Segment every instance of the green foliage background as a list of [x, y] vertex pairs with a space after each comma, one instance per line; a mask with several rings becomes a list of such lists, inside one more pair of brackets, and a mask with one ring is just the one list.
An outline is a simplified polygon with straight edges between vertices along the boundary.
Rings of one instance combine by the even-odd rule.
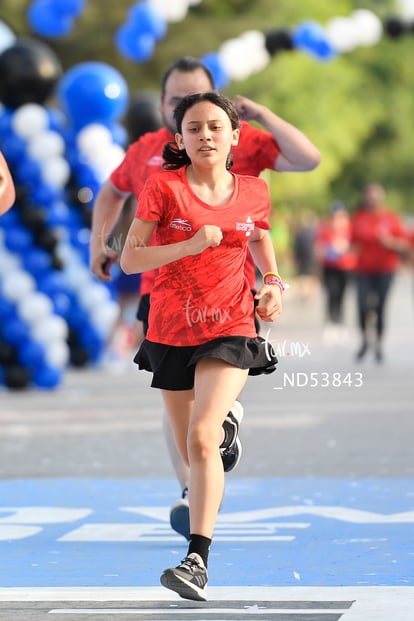
[[[369, 181], [379, 181], [386, 187], [389, 204], [404, 213], [413, 212], [414, 198], [412, 175], [414, 168], [414, 74], [412, 67], [414, 32], [393, 40], [384, 33], [380, 43], [370, 48], [359, 48], [328, 62], [322, 62], [297, 50], [276, 54], [266, 69], [244, 81], [231, 84], [225, 93], [230, 96], [238, 92], [267, 105], [282, 117], [301, 128], [322, 151], [322, 163], [315, 172], [299, 174], [267, 175], [277, 211], [308, 208], [323, 214], [332, 198], [339, 197], [352, 208], [357, 204], [362, 186]], [[370, 9], [383, 20], [396, 14], [396, 6], [392, 0], [335, 0], [303, 0], [296, 2], [289, 0], [205, 0], [190, 10], [186, 19], [179, 23], [169, 23], [166, 37], [157, 45], [153, 58], [145, 64], [131, 63], [118, 53], [114, 44], [114, 33], [125, 20], [128, 8], [134, 3], [129, 0], [89, 0], [71, 35], [60, 39], [43, 39], [47, 44], [56, 51], [65, 70], [80, 62], [95, 60], [109, 63], [120, 71], [129, 83], [131, 94], [149, 89], [158, 91], [161, 74], [171, 61], [184, 54], [199, 56], [218, 49], [223, 42], [253, 29], [266, 31], [294, 27], [304, 20], [314, 20], [323, 25], [336, 16], [347, 16], [358, 7]], [[26, 20], [27, 0], [1, 0], [0, 16], [21, 36], [38, 36], [31, 32]]]

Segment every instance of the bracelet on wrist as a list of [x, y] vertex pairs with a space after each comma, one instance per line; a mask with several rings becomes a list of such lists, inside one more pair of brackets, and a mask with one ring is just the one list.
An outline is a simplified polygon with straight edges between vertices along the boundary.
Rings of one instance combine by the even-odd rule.
[[266, 285], [275, 285], [279, 287], [282, 293], [288, 288], [288, 284], [284, 283], [279, 274], [271, 272], [268, 272], [264, 274], [263, 279], [263, 283]]
[[266, 284], [267, 277], [273, 277], [277, 278], [282, 281], [282, 279], [280, 275], [276, 272], [272, 272], [270, 271], [263, 274], [263, 283]]

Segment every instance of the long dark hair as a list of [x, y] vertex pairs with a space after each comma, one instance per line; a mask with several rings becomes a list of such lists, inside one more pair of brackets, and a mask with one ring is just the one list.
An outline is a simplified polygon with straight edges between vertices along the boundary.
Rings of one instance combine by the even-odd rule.
[[[174, 112], [174, 117], [178, 133], [182, 134], [182, 123], [185, 113], [196, 104], [201, 102], [208, 101], [221, 108], [225, 111], [230, 120], [233, 131], [241, 126], [236, 109], [230, 100], [215, 91], [210, 92], [200, 93], [190, 95], [183, 98], [177, 106]], [[163, 153], [164, 162], [163, 167], [168, 170], [176, 170], [186, 165], [192, 163], [185, 149], [180, 150], [175, 141], [171, 141], [164, 146]], [[231, 151], [227, 158], [226, 165], [226, 169], [229, 170], [233, 163]]]

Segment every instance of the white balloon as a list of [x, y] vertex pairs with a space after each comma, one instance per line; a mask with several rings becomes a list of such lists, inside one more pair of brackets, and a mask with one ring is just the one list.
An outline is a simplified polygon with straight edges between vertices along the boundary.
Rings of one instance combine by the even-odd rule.
[[56, 156], [47, 159], [42, 162], [42, 177], [45, 183], [55, 188], [62, 188], [69, 181], [70, 175], [70, 167], [68, 162], [62, 156]]
[[12, 127], [16, 134], [24, 138], [29, 139], [46, 130], [49, 124], [48, 115], [45, 109], [41, 105], [33, 103], [29, 103], [21, 106], [14, 112], [11, 122]]
[[64, 239], [62, 239], [58, 244], [56, 248], [56, 252], [62, 263], [66, 265], [70, 265], [74, 260], [76, 263], [77, 256], [75, 251], [71, 244]]
[[69, 347], [66, 342], [57, 340], [46, 344], [45, 355], [46, 362], [51, 366], [60, 369], [62, 369], [66, 367], [69, 361], [70, 353]]
[[414, 0], [397, 0], [398, 13], [404, 21], [410, 21], [414, 20]]
[[43, 132], [42, 132], [32, 138], [29, 142], [27, 148], [28, 154], [35, 159], [41, 161], [49, 159], [54, 157], [63, 155], [65, 148], [65, 143], [63, 137], [57, 132], [48, 130]]
[[87, 156], [92, 157], [97, 153], [106, 148], [112, 144], [112, 136], [110, 131], [105, 125], [94, 123], [86, 126], [81, 130], [79, 132], [76, 137], [76, 142], [79, 149]]
[[64, 270], [64, 273], [68, 284], [71, 289], [78, 291], [89, 287], [92, 281], [92, 276], [90, 272], [83, 265], [74, 263], [68, 263]]
[[351, 15], [351, 20], [356, 33], [358, 45], [363, 46], [372, 46], [377, 44], [381, 38], [383, 29], [381, 20], [371, 11], [364, 9], [355, 10]]
[[92, 310], [99, 307], [104, 304], [110, 300], [110, 294], [108, 289], [104, 285], [97, 283], [93, 283], [79, 291], [78, 298], [81, 304], [85, 309]]
[[2, 21], [0, 21], [0, 53], [1, 53], [8, 48], [12, 46], [16, 39], [16, 36], [12, 30]]
[[32, 326], [32, 332], [34, 339], [44, 344], [56, 341], [65, 340], [68, 335], [68, 326], [65, 320], [61, 317], [57, 315], [52, 315], [45, 318]]
[[0, 274], [7, 274], [20, 268], [20, 262], [18, 258], [5, 250], [1, 249], [0, 252]]
[[12, 301], [17, 302], [22, 299], [32, 291], [35, 289], [35, 281], [33, 277], [26, 272], [20, 269], [17, 269], [4, 275], [1, 283], [4, 296]]
[[19, 315], [30, 324], [33, 324], [38, 322], [51, 314], [53, 310], [53, 306], [51, 300], [44, 293], [33, 291], [19, 301], [18, 308]]
[[243, 58], [248, 62], [251, 73], [260, 72], [267, 66], [271, 58], [269, 53], [266, 48], [265, 41], [265, 36], [263, 32], [255, 30], [251, 30], [244, 33], [240, 38], [242, 44], [244, 49]]
[[166, 20], [170, 22], [178, 22], [183, 20], [186, 16], [188, 9], [188, 0], [150, 0], [152, 4], [156, 7]]
[[326, 34], [329, 41], [336, 51], [343, 53], [350, 52], [356, 48], [358, 44], [357, 34], [355, 28], [351, 19], [343, 17], [335, 17], [326, 24], [325, 29]]
[[124, 158], [126, 152], [119, 145], [113, 144], [92, 161], [91, 163], [97, 175], [99, 181], [106, 181], [115, 168], [117, 168]]
[[218, 53], [221, 63], [226, 73], [234, 80], [242, 80], [248, 77], [251, 72], [249, 65], [250, 63], [246, 64], [244, 56], [245, 54], [244, 46], [241, 38], [233, 38], [224, 42], [220, 47]]
[[111, 300], [106, 303], [99, 308], [95, 308], [91, 314], [92, 323], [105, 339], [109, 336], [119, 318], [120, 310], [118, 303]]

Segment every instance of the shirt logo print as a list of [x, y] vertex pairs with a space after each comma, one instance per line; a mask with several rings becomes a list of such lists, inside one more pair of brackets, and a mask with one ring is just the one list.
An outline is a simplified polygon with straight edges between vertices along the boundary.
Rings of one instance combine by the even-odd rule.
[[254, 230], [255, 226], [255, 225], [251, 218], [248, 215], [245, 222], [236, 222], [236, 231], [241, 231], [245, 232], [245, 236], [250, 236]]
[[156, 166], [160, 168], [161, 168], [163, 163], [163, 159], [162, 156], [154, 155], [147, 161], [147, 166]]
[[170, 227], [171, 228], [182, 231], [186, 231], [191, 232], [192, 230], [192, 226], [190, 222], [188, 220], [184, 219], [176, 218], [171, 222]]

